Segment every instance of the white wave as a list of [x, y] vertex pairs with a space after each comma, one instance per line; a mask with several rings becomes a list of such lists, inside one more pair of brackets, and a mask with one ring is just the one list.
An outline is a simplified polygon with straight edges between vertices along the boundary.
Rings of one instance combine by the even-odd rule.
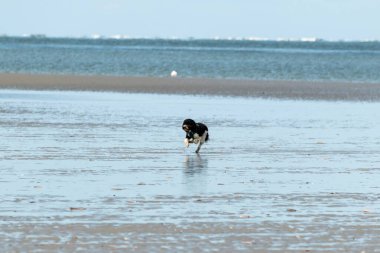
[[105, 37], [99, 34], [92, 34], [91, 37], [93, 39], [101, 39]]
[[247, 40], [252, 41], [270, 41], [270, 39], [269, 38], [255, 37], [248, 37]]
[[108, 38], [115, 39], [130, 39], [131, 37], [127, 35], [119, 34], [115, 34], [117, 35], [112, 35]]

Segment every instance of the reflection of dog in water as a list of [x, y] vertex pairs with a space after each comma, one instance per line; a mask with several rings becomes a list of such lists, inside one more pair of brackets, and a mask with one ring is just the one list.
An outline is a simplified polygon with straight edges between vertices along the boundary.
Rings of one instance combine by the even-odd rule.
[[189, 174], [193, 174], [201, 172], [202, 170], [207, 168], [207, 163], [208, 163], [207, 159], [202, 159], [200, 155], [192, 156], [190, 156], [186, 155], [184, 161], [184, 165], [186, 170], [185, 172]]
[[195, 152], [197, 153], [199, 152], [202, 145], [209, 139], [208, 128], [205, 124], [201, 123], [196, 123], [194, 120], [190, 119], [185, 119], [182, 125], [182, 129], [186, 132], [186, 136], [184, 142], [186, 148], [189, 147], [190, 142], [198, 145], [197, 148]]

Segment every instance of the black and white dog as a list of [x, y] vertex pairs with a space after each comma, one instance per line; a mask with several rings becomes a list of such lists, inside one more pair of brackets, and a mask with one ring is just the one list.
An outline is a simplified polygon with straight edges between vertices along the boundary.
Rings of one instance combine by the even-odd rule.
[[185, 119], [182, 125], [182, 129], [186, 132], [186, 136], [184, 142], [186, 148], [189, 147], [190, 142], [198, 145], [197, 148], [195, 152], [197, 153], [199, 152], [202, 145], [209, 139], [208, 128], [205, 124], [201, 123], [196, 123], [194, 120], [190, 119]]

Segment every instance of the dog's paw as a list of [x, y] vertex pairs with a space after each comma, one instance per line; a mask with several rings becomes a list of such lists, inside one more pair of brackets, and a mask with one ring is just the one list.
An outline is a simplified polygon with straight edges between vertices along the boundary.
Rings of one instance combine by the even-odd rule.
[[184, 140], [184, 145], [187, 149], [189, 146], [189, 141], [186, 137]]

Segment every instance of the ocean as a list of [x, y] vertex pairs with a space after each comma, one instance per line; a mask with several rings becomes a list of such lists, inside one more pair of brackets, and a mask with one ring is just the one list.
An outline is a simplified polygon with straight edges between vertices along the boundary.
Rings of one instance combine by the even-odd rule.
[[172, 70], [176, 70], [180, 77], [235, 79], [270, 80], [336, 81], [380, 83], [380, 42], [339, 42], [317, 41], [312, 42], [290, 41], [259, 41], [237, 40], [190, 40], [144, 39], [106, 39], [23, 37], [12, 37], [2, 36], [0, 40], [0, 72], [5, 73], [63, 74], [86, 75], [133, 76], [164, 77], [169, 76]]
[[[23, 251], [28, 248], [32, 252], [68, 252], [73, 248], [88, 249], [92, 252], [119, 252], [157, 252], [216, 252], [215, 248], [228, 252], [252, 252], [253, 248], [260, 252], [302, 252], [306, 247], [331, 252], [361, 252], [364, 244], [367, 252], [375, 252], [379, 244], [379, 181], [374, 179], [379, 173], [380, 112], [378, 103], [329, 102], [193, 96], [95, 92], [2, 90], [0, 94], [0, 133], [2, 137], [0, 155], [2, 204], [0, 208], [0, 241], [5, 242], [3, 252]], [[181, 128], [182, 119], [190, 115], [210, 126], [210, 141], [203, 145], [199, 155], [195, 154], [195, 144], [186, 149], [183, 145], [184, 133]]]
[[[379, 181], [374, 179], [379, 172], [380, 102], [356, 101], [318, 101], [311, 99], [268, 99], [253, 97], [194, 96], [173, 94], [143, 94], [118, 92], [17, 90], [10, 86], [0, 91], [0, 156], [2, 204], [0, 208], [0, 237], [4, 252], [66, 252], [79, 251], [104, 252], [267, 252], [296, 252], [318, 250], [333, 252], [375, 252], [379, 244]], [[213, 40], [147, 40], [20, 38], [0, 37], [0, 73], [62, 74], [166, 77], [175, 69], [180, 77], [192, 77], [273, 80], [301, 80], [369, 82], [373, 88], [380, 79], [380, 42], [273, 42]], [[186, 117], [208, 124], [211, 140], [203, 145], [200, 154], [195, 153], [195, 144], [186, 149], [183, 145], [184, 133], [180, 126]], [[49, 81], [55, 89], [65, 85], [54, 76]], [[280, 92], [285, 89], [279, 85], [273, 88]], [[104, 86], [113, 84], [104, 81]]]

